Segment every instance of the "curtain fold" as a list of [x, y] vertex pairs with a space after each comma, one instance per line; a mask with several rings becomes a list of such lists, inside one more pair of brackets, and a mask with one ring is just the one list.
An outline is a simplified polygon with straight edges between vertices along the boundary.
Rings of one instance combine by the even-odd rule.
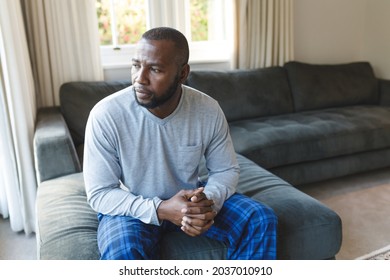
[[37, 184], [35, 174], [33, 155], [33, 138], [37, 108], [42, 107], [59, 105], [59, 87], [63, 82], [78, 80], [103, 80], [103, 71], [100, 61], [100, 48], [95, 0], [0, 0], [0, 182], [0, 215], [4, 218], [9, 218], [12, 231], [23, 231], [27, 234], [35, 231], [35, 201]]
[[186, 26], [185, 17], [183, 17], [183, 13], [185, 13], [185, 1], [181, 0], [159, 0], [153, 2], [153, 5], [147, 5], [150, 14], [148, 26], [151, 28], [162, 26], [167, 26], [175, 28], [184, 33], [189, 32], [183, 28]]
[[293, 59], [293, 0], [235, 0], [236, 18], [235, 43], [235, 50], [233, 60], [234, 68], [243, 69], [249, 69], [281, 65]]
[[3, 218], [9, 218], [12, 231], [24, 231], [28, 234], [35, 231], [35, 205], [36, 183], [32, 150], [32, 143], [36, 110], [34, 86], [25, 33], [20, 3], [19, 1], [0, 0], [0, 132], [0, 210]]
[[92, 81], [103, 80], [103, 71], [100, 58], [100, 46], [98, 30], [98, 25], [95, 0], [21, 0], [23, 8], [34, 78], [36, 82], [35, 86], [37, 94], [37, 102], [38, 107], [44, 107], [48, 106], [59, 105], [59, 89], [62, 83], [77, 80]]

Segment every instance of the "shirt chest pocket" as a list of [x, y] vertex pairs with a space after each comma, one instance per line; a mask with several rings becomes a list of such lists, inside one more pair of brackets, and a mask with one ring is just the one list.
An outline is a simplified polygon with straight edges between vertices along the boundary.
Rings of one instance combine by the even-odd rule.
[[193, 175], [193, 174], [197, 169], [199, 165], [201, 158], [203, 154], [202, 147], [202, 145], [198, 145], [194, 146], [179, 146], [177, 156], [178, 156], [176, 164], [179, 171], [180, 172], [189, 175]]

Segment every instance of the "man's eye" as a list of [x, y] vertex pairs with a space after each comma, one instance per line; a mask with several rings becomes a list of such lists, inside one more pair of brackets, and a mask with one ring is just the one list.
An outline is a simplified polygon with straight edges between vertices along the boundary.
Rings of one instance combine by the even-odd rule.
[[132, 67], [135, 69], [139, 69], [140, 67], [140, 65], [138, 64], [132, 64]]
[[155, 73], [160, 73], [161, 71], [157, 68], [151, 68], [151, 71]]

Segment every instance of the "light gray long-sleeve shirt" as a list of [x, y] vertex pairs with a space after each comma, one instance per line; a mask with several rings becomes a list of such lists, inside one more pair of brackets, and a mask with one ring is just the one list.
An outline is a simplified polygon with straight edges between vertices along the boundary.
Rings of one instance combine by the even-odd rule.
[[239, 175], [239, 169], [231, 139], [227, 122], [221, 109], [214, 99], [192, 88], [182, 86], [182, 93], [180, 101], [174, 112], [162, 120], [137, 103], [131, 86], [109, 96], [101, 101], [91, 110], [86, 129], [83, 170], [88, 200], [94, 210], [103, 214], [132, 216], [146, 223], [158, 225], [157, 209], [162, 201], [170, 198], [182, 189], [195, 189], [198, 181], [198, 166], [204, 154], [206, 161], [206, 166], [209, 172], [205, 193], [208, 198], [214, 200], [215, 210], [219, 211], [223, 204], [235, 191]]

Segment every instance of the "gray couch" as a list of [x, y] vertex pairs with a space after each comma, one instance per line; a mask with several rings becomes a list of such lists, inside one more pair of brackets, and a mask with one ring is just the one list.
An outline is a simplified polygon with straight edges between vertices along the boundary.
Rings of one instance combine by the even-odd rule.
[[[272, 207], [278, 217], [278, 259], [333, 259], [341, 247], [342, 230], [340, 218], [334, 211], [292, 186], [383, 167], [390, 165], [390, 82], [375, 78], [371, 66], [363, 62], [340, 65], [313, 65], [291, 62], [282, 67], [272, 67], [262, 69], [218, 72], [210, 71], [195, 71], [190, 74], [186, 84], [205, 92], [218, 100], [227, 117], [241, 170], [238, 191]], [[61, 108], [41, 108], [38, 113], [34, 143], [37, 177], [39, 184], [37, 198], [37, 231], [38, 259], [95, 259], [99, 257], [96, 241], [97, 218], [87, 203], [82, 175], [82, 156], [85, 125], [90, 109], [102, 98], [130, 84], [126, 82], [73, 82], [64, 84], [60, 89]], [[178, 232], [165, 235], [162, 242], [161, 257], [165, 259], [224, 259], [226, 251], [226, 244], [200, 237], [192, 238]], [[200, 174], [207, 176], [204, 166], [200, 166]]]
[[233, 140], [236, 151], [281, 178], [296, 186], [351, 174], [390, 166], [390, 81], [377, 79], [370, 64], [365, 62], [360, 62], [337, 65], [313, 65], [296, 62], [289, 62], [283, 67], [234, 72], [193, 72], [187, 81], [189, 85], [207, 93], [219, 100], [229, 122]]

